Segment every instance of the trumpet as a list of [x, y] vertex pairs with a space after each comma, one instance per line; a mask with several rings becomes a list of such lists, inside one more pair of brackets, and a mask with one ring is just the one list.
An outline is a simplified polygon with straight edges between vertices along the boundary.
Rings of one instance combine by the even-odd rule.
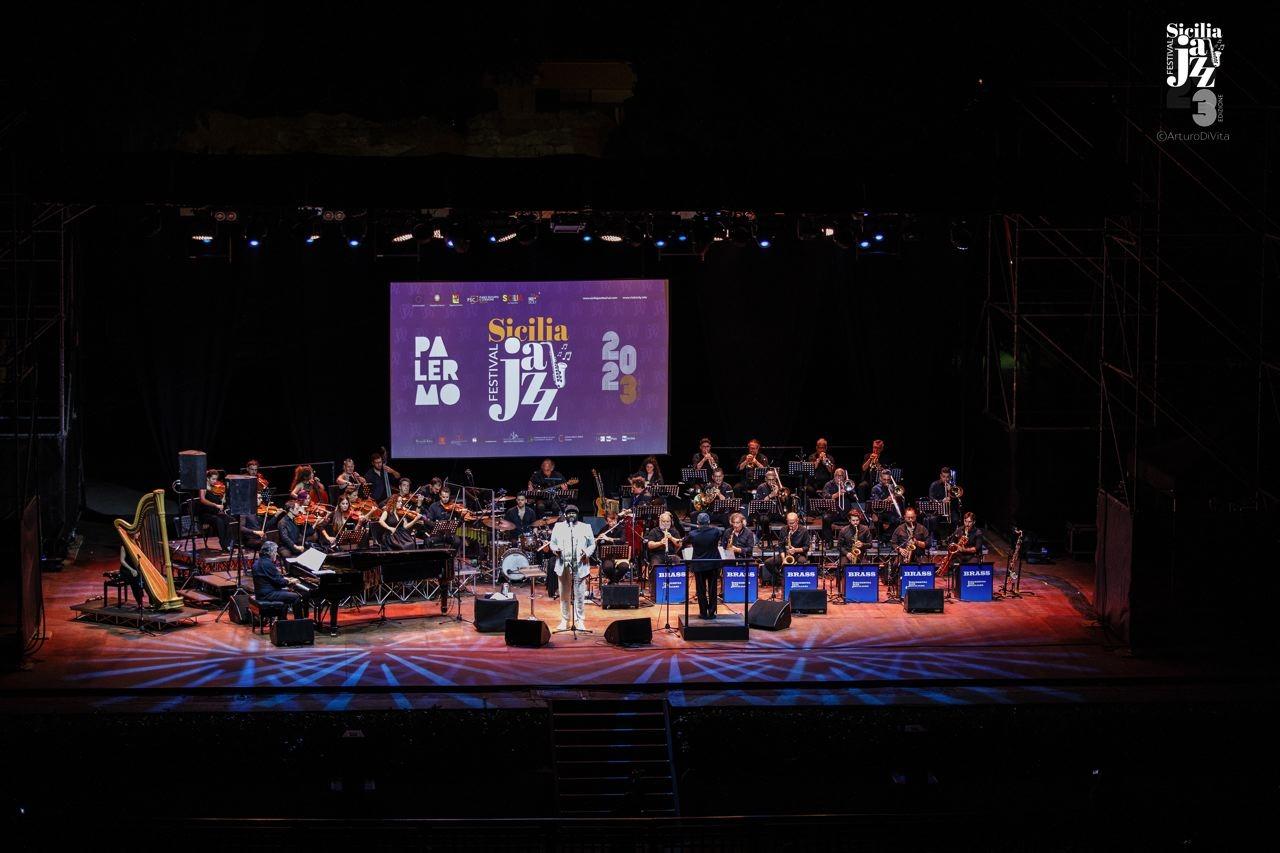
[[964, 488], [957, 485], [949, 485], [947, 489], [947, 494], [948, 498], [962, 498], [964, 494]]

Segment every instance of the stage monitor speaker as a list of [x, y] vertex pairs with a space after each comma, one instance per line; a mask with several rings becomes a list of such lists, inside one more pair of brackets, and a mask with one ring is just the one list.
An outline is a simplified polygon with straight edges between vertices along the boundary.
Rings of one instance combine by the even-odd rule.
[[237, 591], [231, 596], [228, 611], [229, 618], [235, 624], [252, 624], [252, 615], [249, 609], [249, 603], [250, 597], [248, 593], [243, 591]]
[[605, 639], [608, 644], [626, 646], [648, 644], [652, 642], [652, 624], [648, 617], [615, 620], [608, 625], [605, 632]]
[[748, 614], [748, 621], [751, 628], [757, 628], [767, 630], [782, 630], [790, 627], [792, 615], [791, 604], [785, 601], [774, 601], [761, 599], [750, 607]]
[[309, 645], [314, 644], [315, 628], [314, 622], [310, 619], [296, 619], [292, 620], [278, 619], [272, 623], [270, 636], [272, 644], [276, 646], [286, 646]]
[[207, 487], [207, 456], [205, 452], [194, 450], [186, 450], [179, 453], [180, 487], [185, 491], [197, 491]]
[[942, 613], [944, 608], [944, 589], [915, 588], [906, 590], [906, 594], [904, 598], [904, 607], [907, 613]]
[[550, 640], [550, 631], [546, 623], [540, 620], [520, 619], [507, 619], [505, 625], [505, 637], [506, 645], [520, 647], [537, 648], [547, 645]]
[[639, 608], [639, 596], [640, 588], [638, 584], [609, 584], [602, 587], [602, 608], [607, 609], [613, 608], [634, 609]]
[[226, 489], [228, 513], [234, 517], [238, 517], [242, 515], [255, 516], [257, 509], [257, 497], [258, 481], [256, 477], [236, 474], [226, 476], [227, 490]]
[[790, 601], [793, 613], [825, 614], [827, 610], [827, 592], [822, 589], [793, 589], [790, 595]]
[[474, 625], [476, 632], [496, 633], [505, 631], [505, 625], [507, 621], [517, 619], [519, 612], [519, 602], [515, 599], [499, 599], [475, 598]]

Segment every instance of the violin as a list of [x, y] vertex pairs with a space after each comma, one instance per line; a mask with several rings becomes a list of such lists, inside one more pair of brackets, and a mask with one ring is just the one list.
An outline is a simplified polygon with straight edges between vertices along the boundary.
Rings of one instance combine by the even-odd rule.
[[266, 478], [261, 473], [257, 474], [257, 479], [259, 490], [265, 490], [269, 488], [269, 484]]
[[219, 481], [209, 487], [208, 491], [212, 492], [216, 496], [221, 497], [225, 495], [227, 486], [225, 482]]
[[442, 504], [442, 509], [451, 513], [455, 512], [460, 513], [461, 519], [468, 522], [475, 521], [477, 517], [473, 512], [466, 508], [464, 504], [457, 502], [446, 504]]
[[294, 519], [295, 523], [301, 526], [308, 526], [317, 527], [323, 524], [328, 515], [327, 510], [319, 506], [304, 508]]
[[272, 504], [262, 504], [257, 507], [257, 515], [269, 515], [274, 516], [278, 514], [282, 511], [281, 508]]

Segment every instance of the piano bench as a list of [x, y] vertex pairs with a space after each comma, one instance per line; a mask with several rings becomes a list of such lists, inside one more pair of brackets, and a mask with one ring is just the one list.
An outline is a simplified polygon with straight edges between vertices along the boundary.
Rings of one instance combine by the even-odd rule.
[[116, 572], [104, 573], [104, 587], [103, 600], [104, 606], [109, 603], [108, 594], [109, 589], [113, 587], [116, 589], [116, 606], [121, 607], [125, 606], [125, 597], [124, 592], [130, 585], [130, 581], [122, 576], [122, 572]]
[[259, 602], [254, 596], [250, 596], [248, 604], [249, 610], [253, 617], [253, 623], [257, 628], [259, 633], [266, 634], [269, 627], [270, 621], [287, 615], [287, 606], [284, 602], [274, 601], [267, 601]]

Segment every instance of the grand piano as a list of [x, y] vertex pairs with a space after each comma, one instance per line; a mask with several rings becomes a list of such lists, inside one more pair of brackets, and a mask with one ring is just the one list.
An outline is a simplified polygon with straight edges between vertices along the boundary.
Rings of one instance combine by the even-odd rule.
[[426, 548], [399, 551], [341, 551], [327, 554], [319, 571], [313, 572], [296, 561], [287, 561], [288, 571], [311, 589], [312, 598], [318, 609], [322, 601], [328, 606], [330, 634], [337, 633], [337, 616], [340, 602], [348, 598], [364, 595], [370, 586], [375, 588], [398, 584], [418, 584], [428, 581], [439, 583], [441, 614], [448, 614], [448, 588], [453, 578], [453, 550], [445, 548]]

